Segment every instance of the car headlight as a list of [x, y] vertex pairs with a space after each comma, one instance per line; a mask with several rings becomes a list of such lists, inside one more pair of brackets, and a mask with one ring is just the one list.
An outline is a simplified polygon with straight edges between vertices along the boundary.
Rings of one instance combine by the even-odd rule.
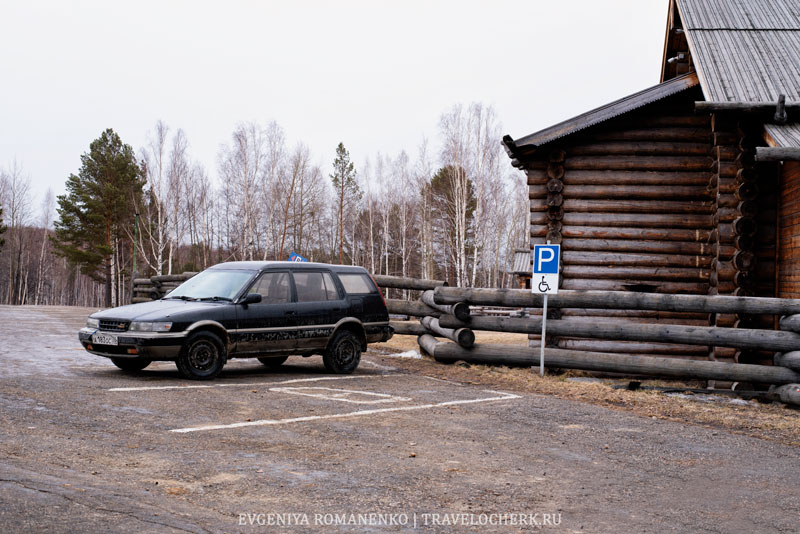
[[86, 322], [86, 327], [89, 328], [99, 328], [99, 321], [98, 319], [89, 317]]
[[149, 322], [133, 321], [129, 327], [129, 331], [151, 332], [168, 332], [172, 326], [172, 322]]

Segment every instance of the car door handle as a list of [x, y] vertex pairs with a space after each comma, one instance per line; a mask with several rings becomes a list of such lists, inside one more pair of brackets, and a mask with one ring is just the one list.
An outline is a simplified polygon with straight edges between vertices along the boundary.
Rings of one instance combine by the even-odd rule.
[[287, 316], [292, 316], [296, 315], [296, 312], [294, 311], [286, 311], [285, 314]]

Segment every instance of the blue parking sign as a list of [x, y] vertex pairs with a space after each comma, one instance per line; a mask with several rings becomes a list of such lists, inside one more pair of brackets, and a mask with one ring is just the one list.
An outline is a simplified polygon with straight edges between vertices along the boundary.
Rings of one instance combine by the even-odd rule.
[[532, 292], [542, 294], [556, 294], [558, 289], [559, 277], [560, 249], [560, 245], [548, 245], [534, 245], [533, 256], [533, 275], [531, 287]]

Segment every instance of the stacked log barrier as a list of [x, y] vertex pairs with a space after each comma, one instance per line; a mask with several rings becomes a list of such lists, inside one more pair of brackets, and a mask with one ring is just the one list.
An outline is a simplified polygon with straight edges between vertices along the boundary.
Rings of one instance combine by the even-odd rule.
[[463, 324], [458, 327], [453, 329], [441, 326], [438, 318], [424, 317], [419, 321], [427, 330], [441, 337], [444, 337], [453, 341], [463, 348], [469, 348], [473, 347], [475, 339], [474, 333], [468, 326]]
[[420, 298], [421, 302], [433, 309], [437, 310], [443, 314], [450, 314], [455, 316], [461, 320], [468, 322], [470, 319], [470, 310], [468, 305], [463, 302], [457, 302], [450, 305], [445, 305], [437, 304], [434, 299], [434, 295], [433, 291], [429, 290], [423, 293]]
[[791, 404], [796, 406], [800, 406], [800, 384], [796, 383], [791, 384], [787, 384], [777, 387], [773, 392], [778, 395], [778, 398], [783, 402], [787, 404]]
[[439, 287], [448, 285], [446, 281], [411, 278], [383, 275], [373, 275], [373, 278], [378, 286], [382, 288], [392, 288], [414, 290], [432, 290]]
[[[671, 358], [648, 356], [637, 356], [609, 353], [587, 352], [554, 348], [545, 348], [545, 362], [550, 366], [560, 368], [684, 379], [720, 380], [780, 385], [800, 383], [800, 373], [781, 367], [696, 360], [679, 360]], [[468, 350], [460, 347], [456, 343], [438, 342], [428, 334], [419, 337], [419, 346], [438, 361], [451, 362], [460, 360], [472, 363], [487, 364], [539, 366], [539, 349], [502, 345], [480, 344]]]
[[447, 287], [446, 282], [441, 281], [385, 276], [372, 276], [377, 284], [384, 289], [388, 287], [401, 289], [424, 290], [419, 300], [411, 301], [396, 299], [385, 299], [389, 314], [411, 316], [420, 318], [420, 323], [405, 321], [390, 321], [390, 325], [398, 335], [414, 335], [419, 336], [424, 334], [442, 337], [455, 341], [465, 348], [469, 348], [474, 344], [475, 336], [471, 329], [465, 327], [453, 330], [444, 328], [439, 325], [437, 318], [450, 313], [464, 321], [469, 321], [471, 317], [469, 307], [466, 303], [458, 301], [447, 305], [442, 305], [434, 302], [432, 288]]
[[792, 352], [781, 353], [777, 353], [774, 358], [774, 364], [778, 366], [786, 367], [792, 369], [796, 371], [800, 371], [800, 351], [790, 351]]
[[412, 321], [390, 321], [390, 326], [393, 330], [395, 335], [410, 335], [419, 336], [427, 334], [432, 334], [432, 332], [419, 323]]
[[149, 278], [135, 278], [133, 281], [133, 297], [130, 302], [134, 303], [145, 302], [162, 298], [165, 294], [174, 289], [179, 285], [187, 280], [197, 274], [197, 272], [187, 272], [179, 274], [161, 275], [156, 275]]
[[[780, 385], [772, 393], [783, 402], [800, 405], [800, 388], [797, 384], [800, 370], [800, 301], [791, 299], [726, 296], [672, 295], [567, 291], [549, 297], [553, 307], [583, 306], [586, 310], [597, 309], [604, 313], [627, 312], [627, 308], [638, 308], [660, 313], [672, 313], [676, 310], [715, 314], [750, 315], [785, 315], [780, 322], [781, 330], [648, 324], [630, 325], [617, 321], [613, 322], [548, 320], [548, 329], [558, 335], [605, 340], [598, 344], [610, 352], [584, 351], [589, 345], [579, 347], [581, 351], [550, 347], [546, 348], [546, 362], [551, 366], [595, 371], [678, 378], [702, 379], [737, 384], [769, 384]], [[658, 345], [662, 343], [723, 347], [751, 351], [777, 351], [774, 366], [726, 362], [704, 362], [691, 358], [681, 365], [681, 359], [627, 354], [616, 345], [625, 340]], [[486, 364], [538, 365], [538, 350], [503, 346], [477, 345], [470, 352], [421, 336], [420, 346], [441, 361], [461, 360]], [[436, 302], [444, 304], [453, 301], [496, 306], [536, 306], [541, 304], [541, 296], [526, 291], [512, 290], [442, 288], [434, 292]], [[540, 318], [472, 317], [469, 324], [473, 329], [525, 333], [538, 332], [542, 326]], [[439, 325], [445, 328], [458, 328], [466, 325], [451, 315], [439, 317]]]
[[[562, 290], [557, 294], [549, 296], [548, 306], [558, 308], [581, 308], [603, 310], [641, 310], [663, 312], [684, 312], [737, 314], [800, 315], [800, 300], [777, 298], [666, 294], [653, 293]], [[478, 288], [457, 288], [441, 287], [434, 290], [434, 300], [439, 304], [451, 304], [457, 302], [479, 305], [513, 307], [529, 307], [536, 308], [542, 306], [542, 295], [534, 294], [526, 290]]]
[[408, 301], [400, 299], [385, 299], [388, 310], [390, 314], [411, 316], [418, 317], [439, 317], [446, 314], [435, 308], [433, 308], [420, 301]]
[[[712, 199], [708, 191], [712, 151], [709, 118], [693, 115], [692, 105], [672, 101], [657, 104], [570, 137], [569, 142], [526, 160], [530, 205], [530, 245], [549, 241], [562, 244], [561, 288], [578, 290], [653, 291], [664, 293], [704, 294], [708, 292], [711, 259]], [[553, 337], [547, 342], [564, 348], [580, 344], [591, 350], [592, 341]], [[684, 348], [660, 345], [664, 356], [684, 356]], [[633, 311], [625, 321], [659, 322], [660, 318], [639, 316]], [[654, 348], [627, 342], [625, 349], [633, 351]], [[565, 310], [552, 309], [548, 318], [558, 319]], [[581, 319], [580, 310], [570, 310], [570, 318]], [[707, 349], [692, 348], [697, 356], [707, 354]]]
[[[774, 354], [774, 364], [780, 366], [786, 367], [800, 372], [800, 350], [796, 350]], [[800, 333], [800, 314], [782, 316], [779, 322], [779, 328], [784, 331]]]
[[[652, 324], [629, 325], [621, 322], [547, 320], [547, 329], [552, 331], [554, 335], [568, 335], [572, 337], [655, 343], [672, 343], [705, 346], [714, 345], [753, 350], [784, 351], [800, 350], [800, 334], [793, 332], [777, 330], [763, 330]], [[473, 317], [470, 325], [473, 329], [505, 332], [532, 333], [541, 331], [541, 318]], [[443, 316], [438, 319], [441, 326], [454, 329], [468, 326], [453, 316]]]

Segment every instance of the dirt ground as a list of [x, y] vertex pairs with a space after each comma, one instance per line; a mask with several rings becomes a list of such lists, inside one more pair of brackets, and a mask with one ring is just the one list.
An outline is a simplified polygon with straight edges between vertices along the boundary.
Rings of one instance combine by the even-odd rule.
[[[711, 428], [722, 429], [800, 447], [800, 410], [777, 402], [746, 401], [735, 397], [723, 397], [711, 394], [711, 400], [701, 394], [692, 394], [669, 396], [657, 391], [641, 389], [633, 391], [613, 387], [627, 384], [631, 380], [609, 379], [597, 381], [574, 381], [575, 378], [589, 375], [578, 371], [561, 372], [557, 374], [549, 373], [543, 377], [527, 368], [511, 368], [503, 366], [472, 365], [462, 362], [452, 365], [443, 365], [427, 357], [423, 359], [402, 359], [398, 365], [409, 371], [462, 381], [466, 383], [504, 388], [512, 391], [541, 394], [593, 404], [644, 416], [701, 425]], [[476, 332], [476, 343], [505, 344], [523, 346], [527, 344], [527, 334]], [[376, 352], [398, 353], [419, 350], [415, 336], [396, 336], [387, 343], [373, 345]], [[684, 382], [657, 380], [642, 381], [645, 386], [700, 389], [706, 387], [706, 382]]]
[[529, 370], [440, 364], [419, 356], [411, 337], [369, 348], [355, 374], [343, 377], [326, 374], [319, 357], [291, 359], [277, 371], [269, 371], [254, 360], [232, 360], [217, 380], [202, 383], [180, 380], [172, 362], [155, 363], [139, 373], [125, 373], [79, 347], [76, 334], [91, 309], [0, 306], [0, 528], [4, 532], [441, 532], [796, 532], [800, 513], [798, 411], [754, 402], [735, 404], [615, 390], [603, 383], [571, 382], [563, 376], [540, 378]]

